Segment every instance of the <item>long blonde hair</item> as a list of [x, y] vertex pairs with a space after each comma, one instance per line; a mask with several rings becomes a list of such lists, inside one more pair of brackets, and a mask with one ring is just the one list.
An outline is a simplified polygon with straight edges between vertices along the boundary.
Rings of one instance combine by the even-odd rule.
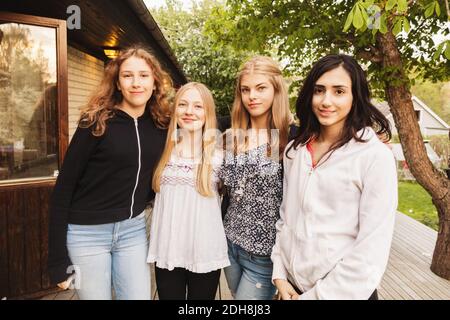
[[[278, 140], [271, 147], [278, 147], [281, 157], [288, 140], [290, 117], [289, 103], [287, 87], [283, 78], [281, 70], [275, 61], [269, 57], [261, 56], [255, 56], [248, 60], [241, 66], [237, 75], [234, 100], [231, 117], [232, 121], [231, 126], [232, 131], [240, 132], [241, 130], [232, 130], [234, 129], [242, 129], [247, 130], [250, 126], [250, 116], [242, 101], [241, 86], [241, 80], [244, 75], [259, 74], [267, 76], [274, 89], [274, 97], [270, 113], [268, 118], [267, 129], [279, 129]], [[235, 146], [237, 140], [242, 141], [241, 137], [237, 137], [237, 139], [233, 139]], [[269, 130], [269, 141], [271, 141], [271, 135]]]
[[162, 69], [160, 64], [156, 58], [146, 49], [143, 46], [135, 45], [121, 51], [120, 55], [109, 62], [106, 67], [104, 72], [104, 76], [99, 86], [90, 99], [86, 107], [82, 110], [79, 122], [79, 126], [85, 128], [95, 125], [92, 131], [93, 135], [100, 136], [105, 132], [106, 126], [106, 121], [114, 115], [114, 111], [117, 105], [122, 101], [123, 97], [117, 86], [120, 68], [123, 62], [132, 56], [143, 59], [147, 62], [153, 73], [155, 90], [147, 103], [150, 108], [151, 115], [156, 125], [160, 128], [167, 128], [171, 116], [170, 111], [169, 96], [173, 90], [171, 77]]
[[152, 187], [155, 192], [160, 192], [160, 183], [163, 172], [170, 159], [176, 144], [180, 142], [177, 137], [177, 118], [175, 110], [183, 94], [189, 90], [194, 89], [198, 91], [202, 99], [205, 112], [206, 121], [202, 130], [202, 156], [200, 162], [196, 167], [196, 188], [199, 193], [204, 196], [214, 196], [214, 191], [212, 190], [211, 179], [213, 167], [213, 158], [216, 142], [216, 132], [217, 124], [214, 99], [209, 89], [203, 84], [196, 82], [190, 82], [181, 87], [176, 94], [172, 112], [173, 115], [170, 121], [165, 147], [160, 160], [154, 172], [152, 183]]

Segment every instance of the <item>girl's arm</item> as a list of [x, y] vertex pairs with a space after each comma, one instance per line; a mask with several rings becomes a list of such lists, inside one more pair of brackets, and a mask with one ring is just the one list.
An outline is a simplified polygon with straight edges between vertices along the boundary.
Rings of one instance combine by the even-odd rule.
[[[290, 167], [293, 161], [287, 158], [284, 154], [283, 161], [283, 197], [282, 202], [280, 208], [280, 218], [276, 224], [276, 237], [275, 244], [272, 250], [271, 258], [273, 265], [272, 281], [275, 285], [275, 280], [279, 279], [282, 280], [287, 280], [288, 271], [287, 270], [283, 263], [282, 257], [282, 245], [280, 239], [280, 234], [282, 231], [284, 225], [285, 215], [285, 211], [287, 199], [286, 194], [287, 194], [288, 180], [289, 175], [290, 171]], [[290, 144], [285, 148], [287, 149]]]
[[352, 250], [347, 253], [327, 275], [324, 279], [319, 280], [313, 288], [301, 295], [299, 299], [368, 299], [380, 283], [388, 262], [394, 226], [395, 215], [397, 207], [397, 178], [395, 162], [392, 152], [384, 145], [383, 148], [378, 148], [373, 156], [363, 179], [363, 188], [360, 200], [359, 215], [359, 231]]
[[50, 278], [52, 283], [59, 283], [65, 281], [71, 273], [66, 269], [71, 265], [66, 246], [68, 214], [74, 191], [89, 159], [99, 140], [99, 138], [92, 135], [91, 128], [82, 128], [78, 127], [71, 141], [67, 151], [53, 191], [50, 202], [49, 215], [49, 237], [48, 270]]

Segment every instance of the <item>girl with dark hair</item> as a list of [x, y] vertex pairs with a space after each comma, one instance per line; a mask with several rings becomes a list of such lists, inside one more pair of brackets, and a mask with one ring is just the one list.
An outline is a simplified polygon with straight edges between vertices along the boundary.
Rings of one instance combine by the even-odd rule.
[[377, 299], [376, 288], [380, 282], [388, 261], [397, 204], [397, 182], [395, 162], [392, 152], [379, 138], [390, 139], [389, 121], [371, 104], [369, 87], [363, 70], [352, 57], [344, 55], [328, 55], [315, 63], [306, 79], [297, 99], [296, 112], [300, 122], [299, 132], [295, 140], [288, 144], [283, 158], [284, 166], [283, 200], [281, 206], [275, 245], [271, 256], [274, 266], [272, 278], [281, 299]]
[[150, 269], [146, 261], [148, 246], [144, 209], [155, 194], [151, 189], [152, 171], [163, 151], [170, 117], [170, 110], [168, 96], [172, 89], [172, 81], [151, 53], [143, 48], [136, 46], [125, 50], [107, 65], [103, 80], [81, 115], [78, 127], [71, 141], [53, 191], [50, 206], [49, 247], [48, 270], [52, 282], [65, 289], [70, 285], [68, 278], [75, 277], [75, 286], [80, 299], [112, 299], [112, 285], [117, 299], [150, 299]]

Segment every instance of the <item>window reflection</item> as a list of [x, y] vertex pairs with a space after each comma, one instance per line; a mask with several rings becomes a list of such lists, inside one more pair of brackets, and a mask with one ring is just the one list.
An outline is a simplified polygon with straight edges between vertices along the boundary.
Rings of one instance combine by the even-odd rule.
[[9, 182], [13, 180], [53, 176], [58, 167], [57, 110], [56, 53], [56, 31], [52, 28], [13, 23], [0, 23], [0, 183]]

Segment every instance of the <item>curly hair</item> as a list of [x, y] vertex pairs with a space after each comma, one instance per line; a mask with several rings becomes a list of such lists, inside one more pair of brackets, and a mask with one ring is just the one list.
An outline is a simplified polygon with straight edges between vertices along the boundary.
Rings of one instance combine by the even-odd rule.
[[164, 71], [156, 58], [144, 47], [140, 45], [134, 45], [121, 51], [120, 55], [109, 62], [105, 69], [104, 76], [99, 86], [91, 97], [86, 107], [81, 111], [81, 115], [79, 121], [79, 126], [85, 128], [93, 126], [92, 130], [93, 136], [100, 136], [104, 134], [106, 127], [106, 121], [113, 116], [117, 105], [121, 103], [123, 97], [117, 86], [120, 68], [123, 62], [132, 56], [140, 58], [145, 60], [152, 70], [155, 82], [155, 90], [151, 97], [147, 103], [156, 126], [160, 128], [167, 128], [169, 124], [171, 115], [170, 99], [173, 94], [173, 83], [168, 73]]

